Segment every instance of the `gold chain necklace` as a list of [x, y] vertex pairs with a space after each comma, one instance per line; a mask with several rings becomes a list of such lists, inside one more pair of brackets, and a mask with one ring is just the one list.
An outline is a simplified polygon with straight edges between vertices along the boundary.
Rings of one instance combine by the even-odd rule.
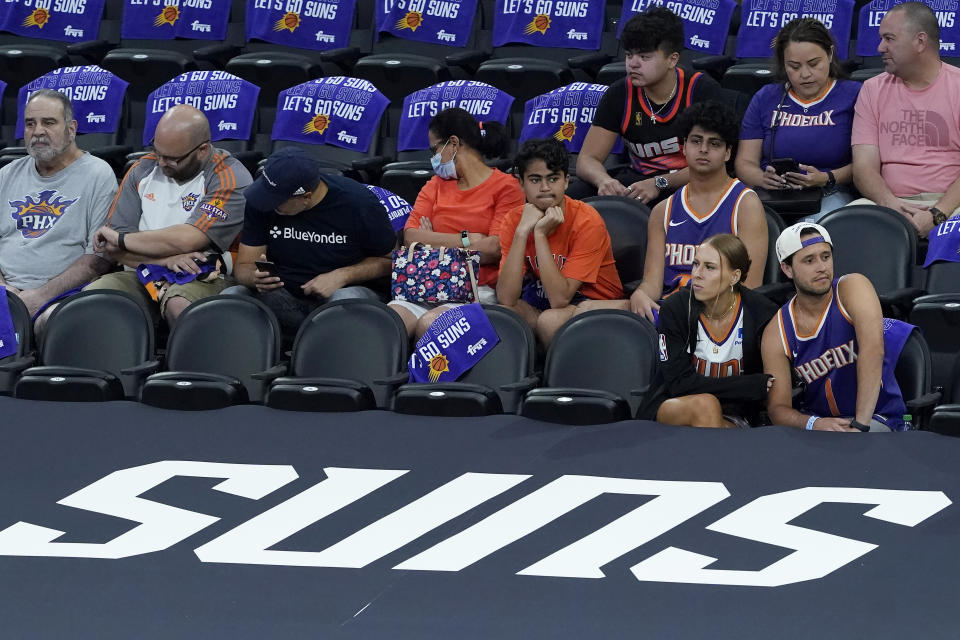
[[651, 101], [646, 93], [645, 88], [641, 88], [642, 96], [647, 107], [651, 113], [650, 118], [653, 124], [657, 124], [657, 118], [675, 96], [679, 85], [679, 78], [675, 76], [676, 80], [674, 87], [667, 99], [656, 112], [654, 112]]

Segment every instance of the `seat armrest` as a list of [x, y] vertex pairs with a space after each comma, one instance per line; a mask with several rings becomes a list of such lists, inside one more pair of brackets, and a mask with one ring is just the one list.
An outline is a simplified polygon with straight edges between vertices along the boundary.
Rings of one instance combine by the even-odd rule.
[[9, 373], [19, 373], [34, 365], [36, 361], [35, 356], [24, 356], [2, 364], [0, 364], [0, 372]]
[[539, 376], [534, 375], [532, 376], [528, 376], [515, 382], [499, 386], [498, 389], [504, 392], [524, 392], [534, 388], [539, 384], [540, 380]]
[[479, 50], [465, 50], [445, 56], [444, 61], [448, 67], [456, 67], [462, 69], [472, 77], [476, 72], [482, 62], [490, 58], [491, 53]]
[[342, 47], [319, 52], [318, 56], [322, 61], [334, 63], [340, 67], [345, 71], [351, 71], [356, 62], [362, 57], [362, 53], [359, 47]]
[[241, 48], [237, 46], [224, 43], [217, 43], [197, 48], [191, 54], [195, 60], [208, 62], [220, 69], [225, 69], [227, 61], [240, 54]]
[[570, 57], [568, 60], [568, 68], [582, 70], [592, 77], [596, 77], [601, 67], [611, 61], [611, 56], [607, 54], [596, 52]]
[[288, 370], [288, 362], [282, 362], [266, 370], [254, 373], [249, 376], [253, 379], [268, 382], [275, 380], [277, 378], [286, 374]]
[[723, 55], [713, 55], [711, 56], [705, 56], [692, 60], [691, 65], [695, 70], [706, 72], [719, 82], [728, 68], [737, 62], [734, 57]]
[[148, 375], [156, 372], [160, 366], [160, 362], [157, 360], [150, 360], [152, 361], [147, 361], [133, 367], [121, 369], [120, 373], [124, 375]]
[[919, 410], [927, 409], [936, 405], [942, 399], [942, 393], [938, 391], [934, 391], [923, 395], [905, 402], [907, 408], [911, 413], [915, 413]]
[[93, 63], [99, 63], [109, 50], [113, 49], [116, 45], [106, 40], [101, 39], [99, 40], [93, 40], [70, 44], [66, 48], [68, 55], [81, 57]]
[[386, 156], [378, 155], [359, 159], [352, 161], [351, 166], [354, 170], [361, 171], [379, 171], [391, 160]]
[[643, 396], [649, 393], [650, 388], [649, 384], [639, 388], [629, 390], [630, 395], [636, 397]]
[[916, 287], [908, 287], [878, 295], [882, 304], [887, 304], [897, 306], [912, 306], [913, 301], [917, 298], [922, 296], [926, 293], [922, 288]]

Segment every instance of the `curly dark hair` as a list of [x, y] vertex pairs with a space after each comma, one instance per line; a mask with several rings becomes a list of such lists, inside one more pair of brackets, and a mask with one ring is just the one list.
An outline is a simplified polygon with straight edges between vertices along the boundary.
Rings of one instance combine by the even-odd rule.
[[621, 37], [621, 43], [625, 51], [647, 53], [658, 49], [668, 56], [675, 52], [679, 53], [683, 49], [684, 39], [683, 22], [678, 16], [668, 9], [661, 7], [653, 7], [635, 15], [626, 22]]
[[681, 113], [678, 121], [682, 139], [686, 138], [694, 126], [699, 126], [705, 131], [719, 135], [729, 148], [736, 148], [739, 137], [739, 120], [735, 112], [727, 105], [717, 101], [709, 100], [707, 101], [693, 104]]
[[467, 146], [479, 152], [483, 157], [490, 158], [502, 157], [509, 150], [509, 142], [504, 125], [495, 121], [489, 121], [479, 122], [472, 114], [461, 108], [448, 108], [435, 115], [430, 121], [429, 129], [439, 140], [447, 140], [454, 134]]
[[551, 173], [559, 173], [566, 176], [569, 171], [569, 154], [564, 144], [554, 138], [543, 138], [526, 140], [519, 150], [514, 161], [514, 172], [519, 178], [523, 179], [529, 165], [532, 161], [540, 159], [544, 162]]
[[785, 59], [785, 49], [790, 42], [805, 42], [815, 44], [825, 51], [828, 55], [832, 55], [829, 71], [830, 78], [841, 78], [847, 76], [837, 61], [835, 40], [829, 30], [819, 21], [813, 18], [798, 18], [787, 23], [778, 33], [774, 40], [774, 70], [778, 78], [782, 81], [786, 80]]

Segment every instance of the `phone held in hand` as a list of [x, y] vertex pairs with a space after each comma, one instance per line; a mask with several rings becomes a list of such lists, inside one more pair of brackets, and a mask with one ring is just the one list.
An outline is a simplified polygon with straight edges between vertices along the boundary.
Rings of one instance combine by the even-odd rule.
[[777, 174], [781, 176], [788, 172], [800, 173], [801, 171], [796, 161], [792, 158], [776, 158], [771, 160], [771, 165]]
[[276, 276], [277, 274], [276, 264], [270, 261], [266, 261], [256, 260], [255, 263], [257, 270], [268, 273], [272, 276]]

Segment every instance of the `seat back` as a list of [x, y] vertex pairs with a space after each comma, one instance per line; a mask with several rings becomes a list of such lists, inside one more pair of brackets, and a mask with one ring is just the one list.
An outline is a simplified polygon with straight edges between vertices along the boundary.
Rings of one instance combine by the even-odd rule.
[[135, 298], [121, 291], [109, 290], [98, 290], [78, 293], [59, 304], [49, 318], [42, 339], [40, 360], [43, 365], [84, 368], [109, 372], [124, 383], [124, 393], [128, 396], [135, 395], [134, 381], [121, 374], [121, 370], [146, 362], [154, 357], [154, 326], [150, 314]]
[[960, 346], [960, 296], [925, 296], [918, 298], [910, 313], [909, 319], [910, 323], [920, 327], [932, 355], [933, 385], [948, 388], [951, 380], [950, 376], [955, 356]]
[[960, 262], [955, 262], [937, 261], [930, 265], [926, 270], [926, 281], [924, 289], [930, 294], [939, 294], [943, 293], [960, 294]]
[[387, 389], [373, 383], [375, 379], [384, 378], [402, 371], [406, 365], [408, 353], [408, 338], [403, 324], [398, 315], [381, 303], [368, 300], [350, 299], [329, 303], [313, 311], [303, 322], [294, 341], [291, 363], [291, 374], [296, 377], [324, 377], [356, 380], [365, 383], [374, 391], [378, 406], [387, 406]]
[[834, 210], [823, 217], [819, 222], [829, 232], [834, 245], [834, 277], [854, 272], [864, 274], [873, 284], [877, 292], [881, 295], [912, 286], [914, 266], [916, 262], [918, 238], [916, 228], [902, 216], [889, 208], [872, 205], [853, 205]]
[[584, 200], [596, 209], [603, 219], [610, 237], [617, 270], [622, 284], [642, 280], [645, 257], [648, 224], [650, 211], [648, 207], [633, 198], [618, 196], [593, 196]]
[[767, 221], [768, 237], [768, 244], [767, 259], [764, 271], [763, 284], [769, 284], [777, 282], [786, 282], [788, 279], [780, 267], [776, 252], [776, 242], [780, 234], [786, 227], [785, 221], [779, 214], [768, 206], [764, 206]]
[[520, 316], [506, 308], [496, 305], [483, 305], [484, 311], [494, 328], [500, 341], [478, 362], [459, 379], [460, 382], [484, 385], [497, 391], [505, 412], [512, 413], [516, 411], [518, 401], [517, 394], [500, 391], [499, 386], [519, 381], [533, 374], [535, 362], [535, 350], [536, 340], [529, 326]]
[[258, 401], [262, 395], [262, 384], [252, 379], [251, 374], [266, 370], [279, 362], [281, 334], [275, 315], [261, 302], [253, 297], [224, 295], [205, 298], [191, 304], [180, 316], [168, 339], [166, 359], [167, 370], [211, 373], [236, 378], [244, 384], [251, 400]]
[[16, 295], [7, 290], [6, 296], [11, 318], [18, 341], [18, 346], [16, 354], [0, 359], [0, 363], [27, 354], [32, 350], [33, 342], [33, 325], [30, 314], [25, 305]]
[[617, 394], [628, 402], [634, 415], [646, 397], [631, 395], [632, 390], [650, 390], [658, 374], [659, 358], [657, 333], [652, 324], [644, 318], [626, 311], [596, 310], [574, 316], [557, 331], [549, 349], [544, 370], [544, 387], [597, 389]]
[[913, 330], [905, 343], [895, 367], [894, 374], [901, 391], [902, 397], [907, 401], [918, 398], [932, 390], [932, 366], [930, 352], [926, 341], [920, 331]]

